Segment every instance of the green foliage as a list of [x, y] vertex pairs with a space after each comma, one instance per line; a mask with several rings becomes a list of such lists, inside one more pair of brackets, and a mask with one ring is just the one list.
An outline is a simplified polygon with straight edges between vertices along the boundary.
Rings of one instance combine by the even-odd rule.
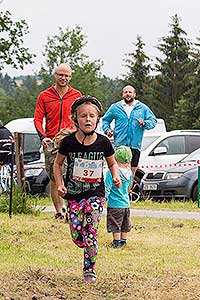
[[9, 76], [8, 77], [8, 73], [7, 75], [6, 73], [4, 77], [1, 73], [0, 76], [0, 88], [4, 89], [4, 91], [5, 91], [7, 95], [11, 95], [11, 97], [14, 93], [16, 86], [16, 84], [14, 80]]
[[160, 43], [157, 47], [161, 53], [163, 58], [156, 58], [157, 62], [155, 66], [155, 70], [159, 73], [156, 77], [157, 81], [158, 93], [159, 100], [169, 109], [164, 112], [163, 116], [168, 124], [169, 128], [173, 129], [173, 126], [171, 122], [171, 117], [174, 113], [174, 110], [177, 103], [185, 94], [190, 87], [191, 84], [190, 79], [195, 69], [195, 65], [190, 54], [191, 42], [187, 38], [187, 34], [180, 26], [180, 20], [177, 15], [172, 17], [172, 23], [170, 24], [171, 30], [169, 35], [160, 39]]
[[98, 78], [98, 86], [95, 94], [96, 96], [102, 103], [104, 111], [107, 110], [108, 107], [117, 100], [121, 99], [122, 88], [124, 87], [124, 83], [122, 79], [117, 78], [113, 80], [114, 79], [109, 78], [104, 75], [103, 76]]
[[96, 91], [97, 87], [97, 81], [102, 63], [98, 60], [91, 62], [88, 56], [83, 53], [83, 49], [87, 43], [85, 36], [82, 32], [82, 28], [79, 26], [77, 26], [73, 29], [67, 28], [65, 29], [59, 28], [59, 34], [51, 37], [48, 37], [46, 46], [45, 47], [44, 58], [45, 56], [45, 64], [41, 68], [39, 74], [43, 82], [43, 87], [46, 88], [53, 84], [53, 73], [56, 67], [61, 63], [69, 63], [73, 71], [71, 84], [80, 91], [84, 94], [90, 94], [94, 95]]
[[96, 61], [95, 62], [90, 62], [86, 61], [88, 62], [83, 62], [81, 66], [78, 65], [74, 66], [72, 79], [70, 84], [78, 89], [85, 95], [90, 95], [95, 96], [98, 85], [97, 77], [100, 69], [100, 62]]
[[16, 88], [14, 96], [9, 96], [1, 95], [0, 93], [0, 105], [1, 103], [0, 110], [0, 114], [3, 124], [5, 124], [9, 121], [13, 119], [29, 117], [33, 117], [35, 106], [36, 99], [35, 96], [31, 95], [28, 90], [25, 86], [21, 86]]
[[137, 42], [134, 44], [136, 48], [133, 52], [126, 54], [127, 58], [123, 60], [127, 63], [125, 65], [128, 69], [128, 73], [123, 77], [125, 77], [124, 82], [125, 85], [132, 85], [136, 89], [138, 97], [142, 97], [146, 94], [148, 86], [147, 85], [149, 81], [150, 77], [149, 72], [150, 74], [151, 67], [149, 63], [150, 59], [145, 53], [144, 50], [145, 43], [142, 41], [142, 37], [141, 36], [137, 36]]
[[[30, 214], [34, 212], [33, 208], [33, 198], [29, 196], [24, 192], [22, 192], [16, 185], [13, 190], [12, 210], [12, 213], [15, 214]], [[0, 212], [9, 212], [9, 206], [10, 198], [8, 193], [4, 193], [0, 195]]]
[[47, 38], [47, 43], [45, 47], [45, 51], [43, 54], [46, 60], [45, 65], [47, 70], [49, 74], [52, 74], [54, 70], [59, 64], [64, 63], [69, 63], [73, 69], [76, 65], [80, 64], [88, 57], [81, 52], [83, 48], [87, 43], [87, 42], [80, 26], [77, 26], [73, 29], [67, 28], [63, 30], [60, 26], [58, 35], [56, 35]]
[[33, 59], [36, 55], [28, 53], [28, 48], [23, 47], [23, 39], [24, 35], [28, 33], [28, 26], [24, 19], [16, 22], [12, 21], [10, 12], [6, 11], [7, 12], [0, 12], [0, 32], [2, 37], [0, 39], [0, 70], [2, 70], [5, 65], [10, 65], [15, 68], [19, 68], [23, 69], [24, 65], [29, 63], [33, 63]]
[[23, 84], [26, 89], [27, 89], [30, 94], [36, 97], [37, 97], [40, 89], [40, 87], [39, 89], [40, 83], [38, 83], [38, 79], [37, 76], [26, 76], [23, 80]]
[[186, 99], [179, 99], [175, 105], [174, 112], [173, 116], [171, 116], [170, 121], [172, 128], [181, 129], [183, 129], [183, 125], [185, 129], [191, 128], [193, 127], [192, 124], [193, 119], [192, 114], [193, 116], [193, 110], [192, 103], [190, 102]]

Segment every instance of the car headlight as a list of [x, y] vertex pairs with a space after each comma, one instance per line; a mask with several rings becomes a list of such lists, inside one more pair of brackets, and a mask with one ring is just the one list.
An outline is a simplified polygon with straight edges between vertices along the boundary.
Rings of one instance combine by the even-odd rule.
[[41, 168], [37, 168], [39, 169], [29, 169], [25, 170], [25, 177], [37, 176], [41, 175], [39, 174], [44, 170]]
[[165, 174], [165, 178], [163, 179], [165, 179], [171, 180], [176, 179], [180, 177], [183, 176], [184, 173], [180, 172], [172, 172], [170, 173], [171, 172]]

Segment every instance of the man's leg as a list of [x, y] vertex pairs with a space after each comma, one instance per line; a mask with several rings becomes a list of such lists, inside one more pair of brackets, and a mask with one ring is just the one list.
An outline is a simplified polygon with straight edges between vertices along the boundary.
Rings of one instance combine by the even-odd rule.
[[45, 156], [45, 166], [48, 176], [50, 180], [50, 194], [52, 198], [53, 203], [56, 211], [55, 218], [58, 219], [64, 219], [64, 215], [62, 213], [62, 208], [64, 204], [64, 200], [58, 195], [57, 189], [54, 177], [53, 168], [53, 166], [57, 151], [56, 152], [56, 148], [55, 151], [49, 151], [45, 150], [44, 152]]
[[136, 172], [138, 167], [133, 167], [135, 166], [131, 167], [132, 174], [133, 178], [133, 182], [134, 182], [135, 174]]
[[131, 148], [132, 155], [131, 166], [132, 173], [133, 177], [133, 184], [134, 182], [135, 174], [137, 170], [138, 166], [138, 164], [140, 156], [140, 151], [137, 149], [135, 149]]
[[53, 180], [50, 180], [50, 191], [51, 197], [57, 214], [58, 213], [62, 213], [62, 207], [64, 206], [64, 202], [63, 198], [61, 198], [58, 194], [56, 184]]

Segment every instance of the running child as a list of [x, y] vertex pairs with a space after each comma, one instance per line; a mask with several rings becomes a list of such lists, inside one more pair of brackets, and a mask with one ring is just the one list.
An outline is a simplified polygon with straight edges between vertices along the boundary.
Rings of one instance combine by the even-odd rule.
[[[100, 220], [102, 215], [105, 198], [105, 189], [103, 177], [103, 163], [105, 158], [111, 173], [113, 183], [117, 188], [121, 186], [121, 182], [118, 171], [118, 166], [114, 157], [114, 150], [108, 138], [95, 132], [98, 123], [101, 115], [102, 109], [100, 102], [96, 98], [89, 96], [84, 96], [75, 100], [72, 106], [71, 113], [72, 120], [74, 121], [77, 131], [64, 138], [59, 149], [54, 165], [54, 173], [59, 195], [63, 197], [67, 200], [67, 208], [69, 216], [69, 222], [72, 239], [77, 246], [84, 249], [83, 279], [85, 283], [95, 282], [96, 278], [95, 268], [98, 249], [97, 233]], [[66, 157], [67, 163], [67, 168], [65, 182], [63, 182], [62, 171], [62, 165]]]

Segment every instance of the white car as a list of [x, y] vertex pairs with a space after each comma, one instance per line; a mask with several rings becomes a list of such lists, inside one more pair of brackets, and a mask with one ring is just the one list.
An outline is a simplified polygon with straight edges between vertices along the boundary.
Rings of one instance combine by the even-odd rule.
[[152, 135], [156, 139], [152, 142], [148, 141], [145, 148], [145, 139], [152, 136], [149, 134], [147, 137], [144, 136], [143, 148], [141, 152], [139, 163], [139, 167], [146, 172], [148, 170], [160, 165], [163, 166], [166, 164], [176, 163], [195, 150], [200, 147], [200, 130], [173, 130], [175, 131], [166, 132], [159, 136]]
[[153, 129], [149, 130], [146, 130], [145, 129], [143, 138], [141, 151], [143, 151], [159, 137], [163, 134], [167, 132], [166, 129], [165, 121], [162, 119], [158, 118], [157, 120], [157, 124], [156, 125]]
[[16, 132], [23, 133], [23, 139], [24, 169], [27, 187], [28, 191], [33, 194], [43, 194], [48, 195], [49, 191], [49, 179], [46, 172], [45, 167], [45, 163], [44, 154], [41, 148], [41, 142], [39, 138], [38, 134], [35, 128], [33, 118], [24, 118], [20, 119], [16, 119], [11, 121], [4, 126], [9, 129], [12, 133]]

